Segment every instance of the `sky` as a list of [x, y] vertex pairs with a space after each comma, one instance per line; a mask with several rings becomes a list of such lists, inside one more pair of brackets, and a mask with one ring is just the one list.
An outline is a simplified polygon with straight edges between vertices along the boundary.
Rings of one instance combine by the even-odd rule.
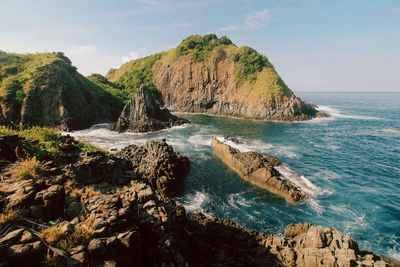
[[110, 0], [0, 0], [0, 49], [9, 52], [25, 53], [63, 51], [83, 75], [94, 73], [106, 74], [109, 69], [118, 67], [124, 62], [173, 48], [189, 35], [215, 33], [219, 36], [227, 35], [237, 46], [248, 45], [267, 56], [287, 85], [294, 91], [400, 91], [400, 0], [337, 0], [333, 1], [301, 0], [143, 0], [132, 1]]

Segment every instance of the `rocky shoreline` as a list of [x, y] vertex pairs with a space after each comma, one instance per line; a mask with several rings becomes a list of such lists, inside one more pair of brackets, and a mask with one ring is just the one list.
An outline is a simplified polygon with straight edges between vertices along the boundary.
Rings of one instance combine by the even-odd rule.
[[212, 149], [218, 158], [230, 168], [240, 175], [241, 178], [253, 184], [285, 198], [289, 202], [293, 204], [304, 200], [309, 197], [303, 190], [281, 175], [278, 170], [274, 167], [280, 165], [279, 161], [275, 158], [268, 157], [252, 151], [246, 152], [242, 152], [226, 143], [226, 141], [236, 142], [237, 144], [238, 141], [232, 138], [223, 140], [221, 141], [216, 138], [213, 138], [211, 144]]
[[[307, 223], [287, 226], [284, 235], [268, 235], [244, 229], [225, 219], [209, 218], [199, 213], [187, 214], [184, 207], [177, 204], [174, 198], [182, 188], [183, 180], [190, 168], [189, 159], [176, 152], [163, 140], [149, 142], [142, 146], [130, 146], [115, 154], [99, 151], [83, 151], [71, 136], [60, 136], [55, 145], [55, 152], [41, 160], [36, 171], [37, 175], [18, 179], [6, 171], [9, 167], [3, 166], [4, 181], [0, 183], [0, 206], [2, 214], [0, 229], [0, 266], [356, 266], [400, 266], [398, 261], [360, 249], [352, 238], [329, 227], [315, 226]], [[22, 163], [21, 158], [15, 157], [16, 147], [21, 150], [32, 142], [18, 136], [0, 136], [1, 156], [13, 166]], [[24, 161], [33, 160], [25, 157]]]

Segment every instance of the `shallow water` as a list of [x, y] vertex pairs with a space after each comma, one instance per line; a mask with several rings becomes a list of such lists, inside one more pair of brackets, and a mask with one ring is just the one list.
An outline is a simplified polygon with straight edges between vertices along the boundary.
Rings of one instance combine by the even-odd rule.
[[[179, 201], [190, 211], [199, 211], [211, 216], [228, 218], [244, 227], [268, 233], [282, 232], [287, 224], [302, 221], [334, 227], [353, 236], [362, 248], [400, 259], [400, 93], [327, 93], [303, 92], [296, 95], [307, 101], [319, 105], [320, 109], [334, 115], [330, 118], [318, 119], [301, 123], [283, 123], [251, 121], [195, 114], [178, 114], [194, 123], [150, 134], [120, 134], [106, 130], [107, 124], [96, 125], [90, 129], [73, 132], [72, 135], [88, 141], [105, 149], [122, 148], [130, 144], [142, 144], [151, 139], [165, 138], [175, 149], [190, 158], [192, 168], [185, 182], [185, 189]], [[240, 150], [254, 150], [264, 154], [277, 157], [283, 164], [280, 168], [280, 172], [304, 185], [307, 191], [312, 197], [309, 201], [295, 206], [286, 203], [284, 199], [271, 194], [244, 181], [230, 170], [213, 155], [210, 145], [212, 136], [238, 136], [246, 142], [240, 146]]]

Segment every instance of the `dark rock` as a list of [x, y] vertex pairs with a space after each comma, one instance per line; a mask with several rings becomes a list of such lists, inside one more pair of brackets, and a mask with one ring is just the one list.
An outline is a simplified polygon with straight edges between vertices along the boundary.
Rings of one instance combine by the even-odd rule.
[[65, 190], [63, 186], [57, 185], [53, 185], [48, 188], [37, 193], [36, 196], [35, 201], [40, 203], [39, 208], [43, 211], [36, 213], [43, 216], [42, 219], [46, 221], [58, 218], [63, 217], [64, 213], [65, 195]]
[[143, 84], [138, 90], [133, 98], [125, 106], [116, 124], [111, 125], [111, 129], [120, 132], [126, 131], [137, 132], [142, 132], [155, 131], [187, 123], [189, 123], [189, 121], [185, 119], [179, 118], [171, 114], [167, 108], [161, 109], [155, 101], [149, 89]]
[[77, 217], [81, 214], [82, 208], [81, 203], [77, 202], [73, 202], [69, 204], [65, 211], [65, 217], [67, 220], [71, 220]]
[[123, 149], [115, 155], [130, 161], [136, 173], [148, 180], [154, 189], [158, 190], [158, 191], [162, 197], [168, 197], [175, 196], [182, 188], [184, 179], [190, 168], [190, 163], [188, 158], [179, 154], [179, 153], [173, 151], [173, 148], [167, 144], [165, 140], [159, 141], [150, 141], [142, 146], [131, 145]]
[[94, 254], [101, 255], [103, 252], [105, 248], [105, 241], [103, 240], [98, 239], [94, 239], [90, 241], [88, 246], [88, 250], [90, 254]]

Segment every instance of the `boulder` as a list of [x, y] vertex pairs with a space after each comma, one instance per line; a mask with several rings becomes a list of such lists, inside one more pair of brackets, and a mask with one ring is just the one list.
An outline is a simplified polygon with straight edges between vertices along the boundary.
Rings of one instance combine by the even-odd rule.
[[142, 85], [130, 101], [125, 106], [117, 122], [111, 126], [112, 130], [120, 132], [128, 131], [133, 132], [146, 132], [159, 130], [187, 123], [191, 123], [188, 120], [177, 117], [171, 114], [167, 108], [161, 109], [154, 99], [149, 89], [144, 85]]
[[135, 173], [149, 181], [153, 188], [157, 190], [162, 197], [169, 197], [174, 196], [183, 188], [183, 181], [190, 168], [190, 162], [188, 158], [179, 154], [173, 150], [172, 146], [168, 145], [165, 140], [158, 141], [150, 141], [142, 146], [131, 145], [123, 149], [115, 155], [118, 157], [131, 161]]

